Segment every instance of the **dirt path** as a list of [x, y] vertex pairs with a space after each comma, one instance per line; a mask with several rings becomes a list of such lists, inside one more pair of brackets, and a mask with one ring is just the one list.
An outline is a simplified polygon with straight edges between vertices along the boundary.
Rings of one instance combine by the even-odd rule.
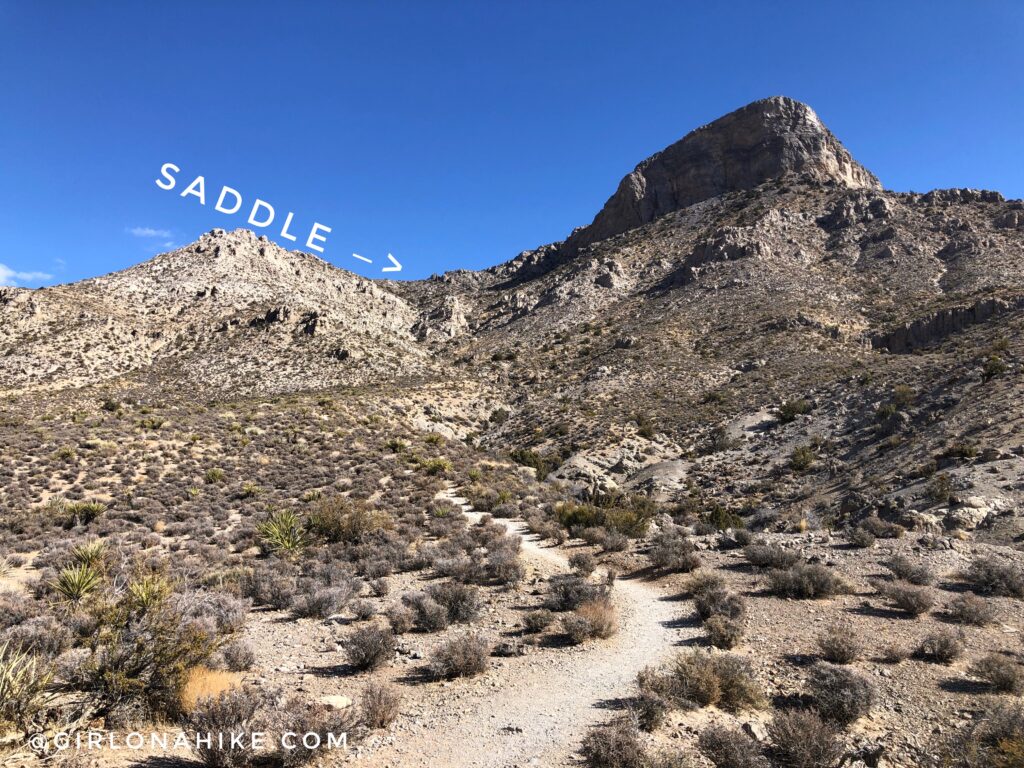
[[[478, 766], [486, 768], [509, 768], [513, 766], [563, 766], [577, 764], [573, 756], [589, 727], [612, 716], [623, 698], [630, 696], [637, 672], [665, 657], [688, 630], [671, 628], [683, 609], [678, 602], [665, 601], [655, 587], [639, 580], [618, 579], [612, 597], [619, 610], [620, 632], [610, 640], [593, 642], [581, 647], [541, 651], [513, 660], [476, 682], [461, 681], [451, 684], [451, 694], [426, 705], [420, 719], [425, 727], [399, 737], [393, 748], [379, 751], [368, 763], [409, 768], [413, 766]], [[562, 549], [541, 546], [519, 521], [500, 521], [523, 540], [522, 559], [544, 574], [568, 571], [567, 558]], [[471, 521], [481, 516], [471, 511], [467, 501], [450, 492], [443, 495], [463, 507]]]

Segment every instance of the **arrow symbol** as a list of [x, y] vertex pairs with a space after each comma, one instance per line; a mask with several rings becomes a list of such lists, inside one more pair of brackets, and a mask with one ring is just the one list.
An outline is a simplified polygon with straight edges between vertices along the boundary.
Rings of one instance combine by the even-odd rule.
[[367, 263], [371, 263], [372, 265], [372, 260], [355, 253], [351, 254], [354, 258], [358, 259]]
[[394, 266], [382, 268], [382, 272], [398, 272], [402, 270], [402, 266], [395, 258], [391, 253], [387, 253], [387, 257]]

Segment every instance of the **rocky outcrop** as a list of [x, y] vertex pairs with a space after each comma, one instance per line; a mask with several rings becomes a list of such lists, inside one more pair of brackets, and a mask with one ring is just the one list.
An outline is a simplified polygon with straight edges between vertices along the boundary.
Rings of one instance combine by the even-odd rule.
[[858, 164], [807, 105], [785, 97], [775, 97], [755, 102], [692, 132], [681, 140], [642, 162], [620, 182], [619, 187], [590, 225], [573, 233], [561, 247], [562, 255], [570, 255], [587, 245], [640, 226], [665, 214], [726, 193], [748, 189], [790, 173], [799, 173], [822, 182], [831, 182], [851, 188], [882, 189], [878, 179]]
[[1011, 310], [1024, 308], [1024, 295], [1008, 299], [990, 298], [980, 300], [971, 305], [952, 307], [940, 310], [923, 317], [906, 323], [894, 329], [872, 336], [870, 340], [872, 348], [885, 350], [894, 353], [908, 353], [935, 342], [975, 324], [985, 322], [992, 318]]

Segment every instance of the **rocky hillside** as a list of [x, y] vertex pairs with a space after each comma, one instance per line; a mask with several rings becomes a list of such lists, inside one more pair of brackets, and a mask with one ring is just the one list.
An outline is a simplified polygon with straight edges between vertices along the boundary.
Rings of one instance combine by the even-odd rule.
[[[366, 281], [309, 255], [285, 251], [245, 231], [208, 233], [197, 243], [116, 275], [38, 291], [7, 290], [0, 295], [0, 385], [8, 392], [107, 384], [215, 394], [266, 394], [349, 385], [390, 385], [386, 396], [404, 404], [415, 423], [517, 458], [587, 494], [636, 489], [668, 503], [698, 498], [771, 521], [782, 515], [829, 520], [886, 509], [967, 520], [968, 528], [990, 521], [988, 511], [1013, 507], [1023, 486], [1019, 377], [1024, 298], [1024, 203], [970, 189], [907, 193], [885, 191], [806, 106], [784, 97], [753, 103], [689, 134], [629, 172], [590, 226], [494, 268], [409, 283]], [[948, 493], [929, 490], [939, 473]]]

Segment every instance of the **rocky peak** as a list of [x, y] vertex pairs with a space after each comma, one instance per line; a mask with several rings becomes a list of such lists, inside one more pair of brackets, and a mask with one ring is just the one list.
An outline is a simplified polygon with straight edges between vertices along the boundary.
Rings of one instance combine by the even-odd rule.
[[882, 189], [878, 179], [855, 161], [809, 106], [786, 97], [774, 97], [754, 102], [689, 133], [684, 138], [645, 160], [621, 181], [617, 190], [591, 224], [573, 233], [562, 248], [563, 252], [572, 253], [585, 246], [647, 223], [665, 214], [726, 193], [748, 189], [790, 173], [799, 173], [822, 182], [830, 181], [845, 187]]

